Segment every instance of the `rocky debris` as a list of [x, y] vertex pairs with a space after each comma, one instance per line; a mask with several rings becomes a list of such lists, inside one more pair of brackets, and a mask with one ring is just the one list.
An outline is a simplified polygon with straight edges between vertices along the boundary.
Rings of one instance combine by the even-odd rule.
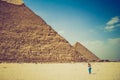
[[111, 61], [107, 59], [108, 60], [99, 60], [99, 62], [113, 62]]

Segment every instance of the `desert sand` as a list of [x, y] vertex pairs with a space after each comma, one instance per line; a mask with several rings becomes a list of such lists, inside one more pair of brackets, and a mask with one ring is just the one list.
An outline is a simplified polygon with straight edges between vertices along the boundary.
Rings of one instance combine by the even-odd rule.
[[20, 63], [22, 64], [14, 63], [1, 63], [0, 66], [0, 80], [120, 80], [120, 62], [99, 62], [101, 63], [93, 62], [95, 63], [91, 63], [92, 67], [92, 74], [88, 74], [87, 63], [50, 63], [52, 64], [48, 63], [42, 63], [44, 64], [37, 63], [39, 64], [31, 63]]

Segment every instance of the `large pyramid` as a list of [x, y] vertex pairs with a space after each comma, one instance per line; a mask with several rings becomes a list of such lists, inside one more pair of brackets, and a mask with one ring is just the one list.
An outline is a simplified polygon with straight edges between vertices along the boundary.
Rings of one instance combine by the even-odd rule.
[[76, 51], [77, 52], [81, 54], [86, 60], [87, 58], [87, 61], [99, 61], [100, 59], [94, 54], [81, 44], [78, 42], [74, 45], [74, 47]]
[[[3, 62], [77, 62], [86, 61], [87, 59], [83, 56], [81, 56], [81, 53], [77, 52], [74, 47], [70, 45], [68, 41], [66, 40], [61, 36], [46, 23], [42, 18], [38, 16], [28, 8], [24, 5], [24, 3], [19, 4], [19, 0], [9, 0], [10, 1], [4, 0], [0, 0], [0, 61]], [[21, 1], [23, 0], [20, 0]]]
[[75, 58], [76, 54], [76, 53], [73, 47], [62, 37], [48, 25], [46, 23], [43, 19], [35, 14], [28, 8], [23, 4], [21, 5], [17, 5], [5, 2], [6, 1], [0, 1], [0, 59], [1, 61], [14, 62], [69, 62], [76, 61], [77, 58]]

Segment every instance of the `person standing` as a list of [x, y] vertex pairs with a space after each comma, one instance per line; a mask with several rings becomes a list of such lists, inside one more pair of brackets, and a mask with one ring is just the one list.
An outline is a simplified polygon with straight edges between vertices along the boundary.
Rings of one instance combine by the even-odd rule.
[[88, 71], [90, 75], [91, 73], [91, 68], [92, 70], [91, 66], [91, 65], [92, 64], [88, 63]]

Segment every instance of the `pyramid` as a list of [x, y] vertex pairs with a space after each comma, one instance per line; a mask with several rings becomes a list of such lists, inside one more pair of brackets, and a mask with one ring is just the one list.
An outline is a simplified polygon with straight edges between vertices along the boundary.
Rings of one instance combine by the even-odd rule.
[[[3, 62], [72, 62], [81, 61], [81, 54], [77, 53], [73, 47], [74, 46], [71, 46], [67, 40], [66, 40], [61, 36], [54, 30], [53, 31], [52, 27], [47, 24], [41, 17], [37, 15], [24, 5], [24, 3], [20, 5], [13, 4], [12, 2], [8, 2], [1, 0], [0, 1], [0, 61]], [[10, 0], [12, 1], [14, 0]]]
[[99, 61], [100, 59], [94, 54], [89, 50], [81, 44], [79, 42], [75, 42], [77, 43], [74, 45], [74, 47], [76, 51], [77, 52], [81, 54], [86, 60], [87, 58], [87, 61]]

